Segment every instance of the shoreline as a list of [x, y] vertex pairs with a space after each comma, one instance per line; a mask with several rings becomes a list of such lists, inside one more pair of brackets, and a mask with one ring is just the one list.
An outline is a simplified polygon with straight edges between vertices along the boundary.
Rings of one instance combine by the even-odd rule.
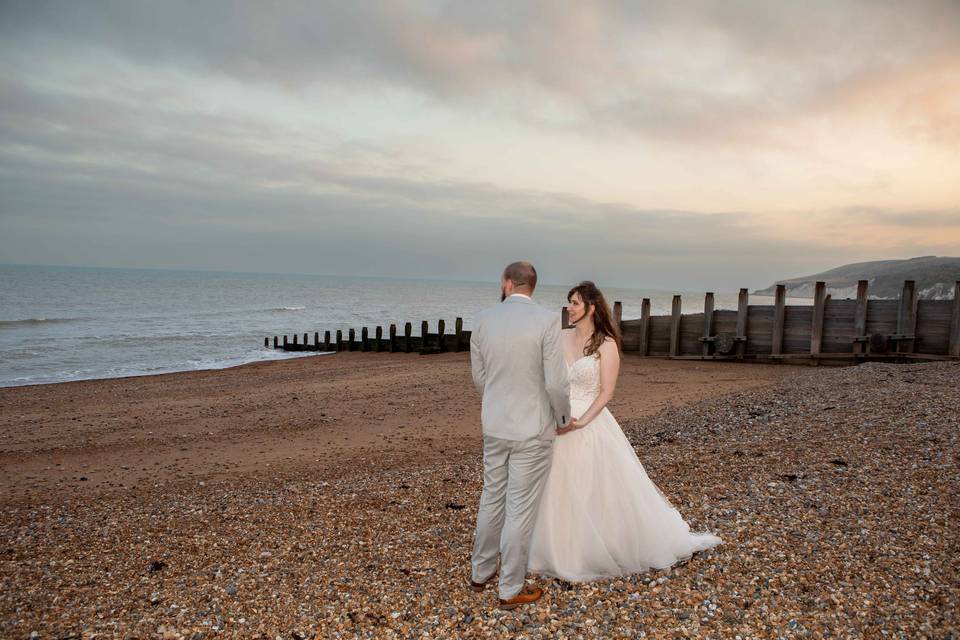
[[139, 372], [126, 375], [115, 375], [100, 377], [69, 379], [65, 380], [57, 380], [11, 384], [0, 383], [0, 390], [14, 388], [29, 387], [87, 382], [116, 380], [196, 372], [212, 372], [241, 367], [262, 362], [269, 362], [289, 360], [300, 358], [334, 355], [335, 351], [327, 352], [308, 352], [304, 353], [284, 352], [288, 354], [275, 357], [254, 359], [217, 367], [207, 367], [188, 369], [175, 369], [152, 372]]

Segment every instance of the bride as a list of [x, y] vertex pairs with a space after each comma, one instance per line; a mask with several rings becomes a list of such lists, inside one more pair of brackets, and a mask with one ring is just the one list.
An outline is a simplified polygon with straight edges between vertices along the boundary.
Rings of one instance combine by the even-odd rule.
[[559, 429], [553, 447], [553, 459], [542, 495], [531, 543], [528, 568], [534, 572], [576, 582], [664, 568], [723, 542], [711, 533], [692, 533], [678, 511], [649, 478], [635, 451], [606, 405], [613, 395], [620, 365], [620, 337], [604, 297], [592, 282], [582, 282], [568, 292], [569, 321], [576, 328], [563, 331], [564, 356], [568, 367], [572, 416], [577, 416], [568, 427]]

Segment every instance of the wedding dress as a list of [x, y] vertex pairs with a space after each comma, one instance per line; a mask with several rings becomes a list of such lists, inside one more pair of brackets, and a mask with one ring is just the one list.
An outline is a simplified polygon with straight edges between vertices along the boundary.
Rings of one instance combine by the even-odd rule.
[[[571, 581], [581, 581], [666, 568], [698, 551], [705, 550], [721, 543], [721, 538], [709, 533], [692, 533], [678, 511], [648, 477], [632, 446], [611, 413], [605, 408], [586, 426], [555, 437], [552, 463], [544, 488], [531, 542], [528, 566], [530, 571]], [[583, 357], [568, 365], [572, 415], [576, 417], [585, 413], [600, 392], [599, 354]]]

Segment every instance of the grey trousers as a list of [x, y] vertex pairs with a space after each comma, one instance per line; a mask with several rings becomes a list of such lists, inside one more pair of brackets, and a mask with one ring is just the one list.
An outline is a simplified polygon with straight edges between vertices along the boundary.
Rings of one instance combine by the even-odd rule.
[[511, 599], [519, 593], [524, 584], [529, 553], [529, 546], [544, 484], [552, 459], [552, 440], [533, 439], [521, 441], [506, 440], [484, 435], [484, 484], [479, 506], [472, 559], [472, 579], [477, 582], [487, 579], [496, 571], [498, 551], [500, 556], [499, 595], [500, 599]]

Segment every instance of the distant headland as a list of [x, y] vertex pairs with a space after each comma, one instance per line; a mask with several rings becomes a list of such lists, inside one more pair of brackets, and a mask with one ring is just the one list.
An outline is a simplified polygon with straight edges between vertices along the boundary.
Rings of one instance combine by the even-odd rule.
[[754, 291], [755, 295], [773, 295], [777, 284], [786, 284], [786, 296], [797, 298], [812, 298], [816, 281], [826, 282], [827, 291], [833, 298], [852, 298], [856, 296], [857, 282], [864, 279], [869, 281], [869, 297], [894, 299], [898, 297], [904, 280], [915, 280], [918, 297], [928, 299], [948, 299], [952, 297], [954, 283], [960, 280], [960, 257], [921, 256], [902, 260], [883, 260], [848, 264], [816, 274], [778, 281], [766, 288]]

